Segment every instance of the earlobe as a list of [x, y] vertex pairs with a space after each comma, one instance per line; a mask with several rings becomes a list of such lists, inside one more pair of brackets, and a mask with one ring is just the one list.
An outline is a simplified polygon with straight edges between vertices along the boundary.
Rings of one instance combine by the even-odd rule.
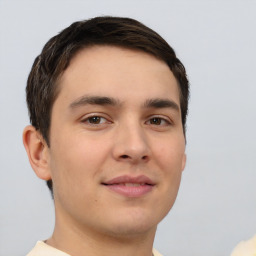
[[49, 165], [49, 149], [45, 141], [42, 137], [41, 135], [33, 126], [29, 125], [24, 129], [23, 134], [23, 143], [27, 153], [31, 166], [38, 177], [44, 180], [49, 180], [51, 179], [51, 175]]

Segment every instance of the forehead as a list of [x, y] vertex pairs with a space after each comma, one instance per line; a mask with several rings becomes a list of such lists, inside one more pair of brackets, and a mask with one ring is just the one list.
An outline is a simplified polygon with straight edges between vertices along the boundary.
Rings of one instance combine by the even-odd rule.
[[148, 93], [157, 97], [166, 97], [166, 95], [171, 95], [176, 98], [179, 103], [179, 91], [177, 81], [166, 63], [149, 54], [142, 51], [134, 50], [113, 46], [92, 46], [81, 50], [72, 58], [68, 67], [63, 74], [59, 83], [59, 96], [63, 96], [67, 98], [76, 98], [88, 93], [106, 96], [117, 97], [121, 100], [126, 98], [133, 91], [137, 92], [136, 96], [146, 96]]

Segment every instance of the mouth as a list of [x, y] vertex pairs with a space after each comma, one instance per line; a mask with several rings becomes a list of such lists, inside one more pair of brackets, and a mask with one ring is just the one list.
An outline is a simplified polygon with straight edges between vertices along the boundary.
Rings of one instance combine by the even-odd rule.
[[[120, 186], [133, 187], [137, 187], [146, 185], [150, 185], [151, 184], [141, 183], [119, 183]], [[116, 184], [111, 184], [114, 185], [118, 185]]]
[[102, 183], [102, 185], [106, 186], [111, 191], [119, 194], [126, 197], [140, 197], [145, 195], [152, 191], [152, 190], [155, 185], [153, 181], [146, 176], [143, 175], [135, 177], [124, 175], [125, 176], [120, 176], [110, 180]]

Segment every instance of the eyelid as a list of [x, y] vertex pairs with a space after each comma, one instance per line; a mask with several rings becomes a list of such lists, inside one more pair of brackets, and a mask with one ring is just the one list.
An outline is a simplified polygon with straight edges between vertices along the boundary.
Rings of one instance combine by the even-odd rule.
[[[85, 115], [81, 118], [81, 122], [85, 124], [87, 124], [91, 126], [96, 126], [112, 123], [111, 118], [105, 114], [96, 112], [94, 113], [90, 113]], [[94, 117], [98, 117], [102, 119], [103, 119], [107, 120], [103, 123], [95, 124], [87, 122], [85, 121], [87, 121], [91, 118], [93, 118]]]
[[[147, 119], [146, 123], [155, 118], [158, 118], [166, 122], [166, 124], [162, 125], [157, 125], [160, 126], [166, 126], [173, 125], [173, 121], [170, 117], [159, 115], [151, 115], [153, 116], [149, 116]], [[150, 124], [153, 125], [155, 124]], [[157, 126], [156, 124], [155, 126]]]

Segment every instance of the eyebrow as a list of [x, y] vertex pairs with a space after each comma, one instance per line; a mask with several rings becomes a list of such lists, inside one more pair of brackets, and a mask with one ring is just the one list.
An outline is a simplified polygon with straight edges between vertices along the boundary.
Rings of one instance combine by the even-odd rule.
[[[121, 102], [118, 100], [114, 98], [105, 96], [90, 96], [86, 95], [77, 99], [70, 104], [70, 108], [72, 109], [86, 105], [100, 105], [105, 106], [103, 105], [117, 106], [121, 106]], [[177, 103], [169, 99], [153, 98], [154, 99], [149, 99], [144, 102], [143, 107], [144, 108], [157, 108], [155, 109], [164, 108], [171, 108], [177, 111], [181, 110], [180, 109]]]
[[171, 108], [177, 111], [181, 110], [180, 109], [180, 106], [179, 108], [178, 104], [171, 100], [167, 99], [156, 98], [154, 99], [150, 99], [146, 100], [143, 106], [143, 107], [148, 108], [157, 108], [155, 109], [162, 108]]
[[116, 99], [110, 97], [92, 96], [83, 96], [79, 98], [71, 103], [70, 106], [71, 109], [86, 105], [88, 104], [93, 105], [108, 105], [113, 106], [120, 105], [120, 102]]

